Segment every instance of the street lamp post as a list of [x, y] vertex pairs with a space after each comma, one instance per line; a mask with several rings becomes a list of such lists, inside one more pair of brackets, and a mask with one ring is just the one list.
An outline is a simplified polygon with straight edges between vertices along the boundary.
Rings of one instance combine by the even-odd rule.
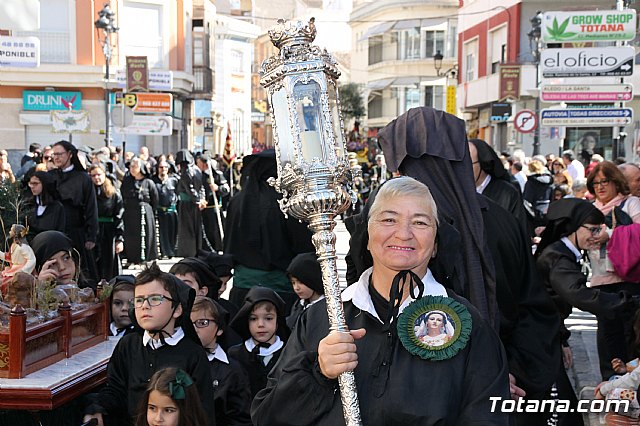
[[[537, 11], [535, 16], [530, 19], [533, 28], [529, 31], [528, 36], [530, 40], [530, 43], [534, 43], [534, 48], [532, 51], [536, 67], [536, 76], [535, 85], [537, 90], [540, 85], [539, 71], [540, 61], [541, 37], [542, 11]], [[538, 125], [535, 129], [534, 134], [533, 151], [532, 155], [540, 155], [540, 126]], [[535, 99], [535, 113], [539, 118], [540, 110], [540, 96], [539, 92]]]
[[[109, 89], [110, 67], [110, 62], [112, 55], [111, 34], [116, 33], [119, 29], [115, 24], [115, 14], [111, 9], [109, 3], [105, 3], [103, 9], [98, 12], [99, 18], [95, 23], [96, 30], [98, 31], [98, 39], [103, 48], [103, 55], [104, 53], [106, 67], [105, 68], [105, 146], [110, 146], [110, 129], [111, 117]], [[100, 30], [102, 30], [102, 38], [101, 34]]]

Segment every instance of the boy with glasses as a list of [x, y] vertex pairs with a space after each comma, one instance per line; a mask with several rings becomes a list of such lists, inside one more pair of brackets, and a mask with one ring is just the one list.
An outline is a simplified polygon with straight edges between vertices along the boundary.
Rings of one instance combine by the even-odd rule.
[[216, 421], [217, 425], [251, 425], [251, 420], [249, 415], [251, 400], [249, 380], [247, 373], [238, 361], [228, 356], [224, 349], [227, 325], [229, 314], [220, 304], [210, 298], [202, 296], [197, 296], [191, 313], [191, 319], [203, 346], [207, 352], [211, 374], [213, 381]]
[[154, 262], [150, 267], [144, 270], [136, 277], [132, 302], [135, 314], [131, 319], [145, 332], [128, 334], [119, 341], [109, 362], [107, 373], [107, 384], [93, 399], [92, 403], [85, 411], [84, 422], [96, 417], [99, 425], [103, 424], [103, 413], [109, 416], [109, 424], [132, 424], [141, 398], [152, 375], [157, 371], [167, 367], [181, 368], [191, 376], [196, 383], [202, 403], [206, 409], [211, 426], [215, 424], [213, 407], [210, 403], [213, 399], [213, 388], [206, 354], [190, 320], [190, 313], [196, 293], [184, 283], [172, 275], [161, 271]]

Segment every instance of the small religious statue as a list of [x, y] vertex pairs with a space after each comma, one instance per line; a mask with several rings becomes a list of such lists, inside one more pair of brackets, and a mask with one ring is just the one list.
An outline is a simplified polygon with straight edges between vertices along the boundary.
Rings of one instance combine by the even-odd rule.
[[26, 226], [15, 224], [11, 227], [9, 235], [12, 241], [9, 253], [0, 251], [0, 257], [9, 262], [11, 264], [2, 271], [2, 282], [1, 289], [4, 296], [7, 292], [7, 288], [12, 279], [17, 272], [24, 272], [28, 274], [32, 273], [36, 264], [36, 258], [34, 252], [28, 244], [26, 239], [27, 231]]

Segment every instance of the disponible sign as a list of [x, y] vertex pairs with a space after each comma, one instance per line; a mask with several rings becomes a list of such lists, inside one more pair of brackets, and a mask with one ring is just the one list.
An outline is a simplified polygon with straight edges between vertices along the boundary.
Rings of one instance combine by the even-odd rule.
[[66, 92], [44, 91], [23, 91], [23, 110], [28, 111], [72, 110], [80, 110], [81, 106], [82, 98], [81, 92]]
[[579, 127], [618, 126], [631, 124], [633, 120], [633, 110], [629, 108], [608, 108], [604, 109], [545, 109], [541, 111], [541, 123], [545, 126], [566, 126]]
[[546, 102], [607, 102], [630, 101], [633, 99], [633, 86], [630, 84], [599, 84], [587, 84], [583, 85], [575, 84], [559, 84], [555, 85], [541, 85], [541, 99]]
[[547, 43], [581, 42], [588, 41], [611, 41], [634, 40], [636, 32], [636, 12], [631, 9], [620, 11], [615, 10], [603, 11], [553, 12], [547, 12], [543, 14], [542, 23], [542, 40]]
[[5, 67], [11, 67], [34, 68], [39, 66], [40, 56], [40, 40], [36, 37], [0, 37], [0, 66]]
[[543, 77], [547, 78], [560, 77], [584, 77], [607, 76], [628, 76], [633, 74], [635, 47], [626, 47], [588, 48], [574, 48], [546, 49], [541, 52], [541, 62]]

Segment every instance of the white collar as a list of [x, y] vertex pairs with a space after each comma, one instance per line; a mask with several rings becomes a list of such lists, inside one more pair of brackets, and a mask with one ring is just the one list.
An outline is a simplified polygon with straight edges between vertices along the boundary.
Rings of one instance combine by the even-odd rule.
[[209, 361], [214, 361], [212, 360], [216, 359], [226, 364], [230, 364], [226, 353], [220, 346], [221, 345], [217, 345], [217, 346], [213, 353], [208, 353], [207, 356]]
[[300, 305], [305, 309], [309, 308], [312, 305], [326, 298], [325, 297], [324, 295], [320, 295], [320, 297], [314, 301], [312, 302], [307, 302], [307, 299], [301, 299], [300, 301]]
[[576, 262], [578, 262], [582, 259], [582, 255], [580, 252], [574, 245], [567, 237], [562, 237], [561, 240], [573, 253], [576, 257]]
[[61, 171], [65, 172], [68, 172], [74, 169], [74, 165], [72, 164], [66, 168]]
[[[346, 288], [342, 293], [342, 301], [350, 301], [358, 308], [367, 312], [376, 318], [382, 323], [383, 322], [379, 317], [372, 302], [369, 290], [369, 278], [373, 271], [373, 266], [364, 271], [360, 277], [359, 281]], [[448, 296], [445, 287], [438, 283], [428, 268], [427, 272], [423, 278], [424, 288], [423, 297], [428, 295], [441, 296]], [[410, 291], [409, 295], [401, 305], [397, 314], [401, 314], [405, 307], [414, 300]]]
[[157, 340], [152, 337], [146, 329], [143, 336], [143, 346], [147, 346], [148, 343], [152, 350], [158, 349], [164, 345], [165, 344], [172, 346], [174, 346], [178, 344], [181, 339], [185, 336], [184, 332], [181, 327], [176, 327], [173, 335], [164, 339], [164, 344], [163, 344], [162, 340], [158, 339]]
[[[274, 343], [269, 346], [268, 348], [260, 347], [260, 351], [259, 356], [265, 357], [271, 355], [281, 349], [284, 345], [281, 339], [276, 334], [276, 339]], [[250, 353], [255, 348], [256, 344], [252, 338], [248, 338], [244, 343], [246, 348]]]
[[480, 185], [476, 187], [476, 192], [480, 194], [482, 194], [490, 182], [491, 180], [491, 175], [487, 175], [484, 180]]
[[110, 324], [110, 329], [112, 333], [113, 336], [118, 337], [122, 337], [124, 334], [127, 328], [126, 327], [120, 330], [120, 332], [119, 333], [115, 325], [115, 322], [112, 321]]

